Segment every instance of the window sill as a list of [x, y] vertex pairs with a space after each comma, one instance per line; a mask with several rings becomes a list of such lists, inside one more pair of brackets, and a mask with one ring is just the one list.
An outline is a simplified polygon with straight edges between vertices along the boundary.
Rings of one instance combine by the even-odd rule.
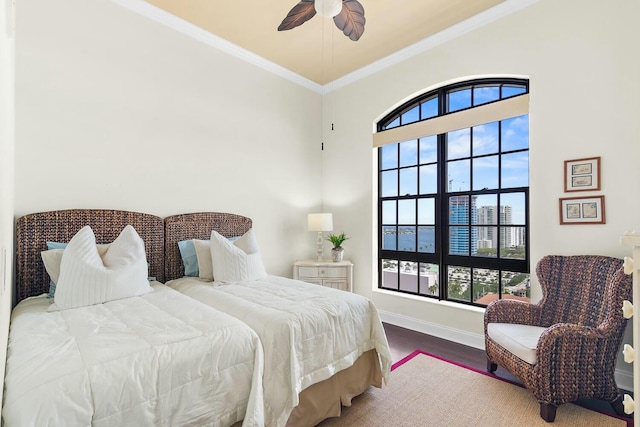
[[463, 304], [456, 303], [448, 301], [443, 301], [430, 298], [397, 292], [391, 291], [379, 288], [373, 289], [373, 293], [387, 296], [391, 296], [398, 297], [440, 306], [443, 307], [448, 307], [456, 309], [463, 310], [476, 313], [484, 313], [486, 308], [480, 307]]

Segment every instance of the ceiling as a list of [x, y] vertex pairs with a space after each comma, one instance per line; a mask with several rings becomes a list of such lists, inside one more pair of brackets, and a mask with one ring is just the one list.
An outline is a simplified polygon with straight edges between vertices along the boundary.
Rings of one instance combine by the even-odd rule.
[[324, 85], [450, 27], [505, 1], [504, 0], [359, 0], [365, 10], [366, 25], [363, 35], [357, 42], [352, 41], [336, 28], [332, 19], [324, 18], [318, 14], [300, 26], [290, 30], [280, 32], [276, 29], [292, 7], [296, 5], [299, 0], [190, 0], [186, 1], [166, 0], [145, 0], [149, 3], [169, 13], [318, 84]]

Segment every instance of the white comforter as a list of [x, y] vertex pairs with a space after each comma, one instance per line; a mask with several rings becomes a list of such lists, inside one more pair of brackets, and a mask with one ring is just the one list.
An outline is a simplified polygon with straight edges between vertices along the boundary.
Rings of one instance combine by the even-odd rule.
[[255, 333], [240, 321], [189, 298], [161, 284], [155, 284], [153, 293], [86, 307], [54, 312], [47, 312], [50, 301], [44, 295], [24, 300], [13, 310], [8, 349], [5, 384], [5, 397], [2, 414], [6, 426], [171, 426], [194, 425], [228, 426], [244, 418], [244, 425], [251, 426], [263, 425], [262, 367], [264, 363], [261, 344]]
[[264, 347], [265, 357], [264, 379], [265, 405], [265, 424], [272, 426], [281, 426], [285, 424], [293, 408], [299, 403], [298, 394], [308, 386], [331, 377], [334, 373], [349, 367], [365, 352], [375, 348], [381, 358], [383, 378], [387, 382], [391, 363], [391, 358], [386, 337], [376, 308], [368, 299], [355, 294], [276, 276], [270, 276], [264, 280], [230, 283], [204, 282], [196, 278], [183, 278], [167, 282], [168, 286], [220, 310], [224, 311], [245, 322], [258, 333]]

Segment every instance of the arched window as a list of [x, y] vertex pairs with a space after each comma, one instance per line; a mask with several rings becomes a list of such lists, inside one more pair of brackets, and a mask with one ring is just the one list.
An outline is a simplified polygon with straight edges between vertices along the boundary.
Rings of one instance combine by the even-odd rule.
[[444, 300], [482, 306], [497, 298], [529, 299], [529, 164], [528, 79], [488, 78], [455, 83], [425, 93], [403, 104], [378, 122], [374, 142], [378, 150], [378, 170], [379, 288]]

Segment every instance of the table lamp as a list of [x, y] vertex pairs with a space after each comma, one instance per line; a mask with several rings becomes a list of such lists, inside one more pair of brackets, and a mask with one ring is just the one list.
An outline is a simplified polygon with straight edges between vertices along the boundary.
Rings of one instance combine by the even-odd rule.
[[322, 262], [323, 250], [323, 232], [333, 230], [333, 222], [331, 213], [313, 213], [308, 215], [308, 231], [317, 231], [317, 258], [318, 262]]

